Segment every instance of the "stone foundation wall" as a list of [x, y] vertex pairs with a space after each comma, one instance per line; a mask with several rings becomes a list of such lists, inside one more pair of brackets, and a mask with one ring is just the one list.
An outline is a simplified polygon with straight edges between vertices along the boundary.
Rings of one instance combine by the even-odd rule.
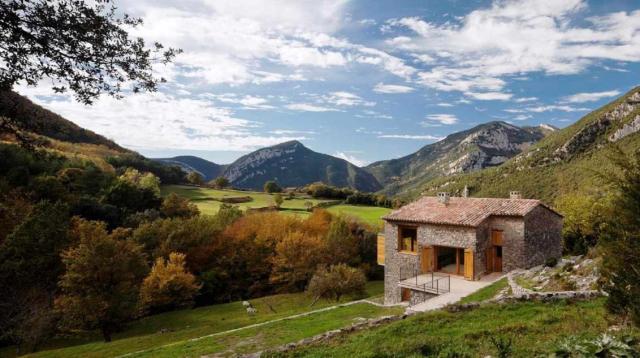
[[523, 268], [530, 268], [539, 265], [544, 264], [548, 258], [560, 258], [562, 255], [562, 233], [563, 219], [545, 207], [539, 206], [525, 216], [525, 254], [523, 258]]
[[437, 295], [425, 292], [415, 290], [411, 290], [410, 305], [411, 306], [424, 302], [429, 299], [437, 296]]

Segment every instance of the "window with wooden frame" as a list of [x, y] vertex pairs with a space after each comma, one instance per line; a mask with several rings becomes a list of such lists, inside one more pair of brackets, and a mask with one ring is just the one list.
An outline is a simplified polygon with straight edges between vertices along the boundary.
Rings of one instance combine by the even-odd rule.
[[400, 226], [398, 230], [398, 250], [402, 252], [406, 252], [417, 253], [418, 249], [417, 238], [417, 227], [412, 227]]

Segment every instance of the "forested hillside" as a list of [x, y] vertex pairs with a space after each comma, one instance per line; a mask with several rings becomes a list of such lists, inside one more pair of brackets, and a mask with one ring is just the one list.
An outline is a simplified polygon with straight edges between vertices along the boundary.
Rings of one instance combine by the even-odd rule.
[[572, 125], [551, 134], [532, 147], [498, 167], [486, 169], [481, 171], [434, 179], [423, 183], [412, 190], [407, 191], [406, 196], [414, 197], [422, 193], [434, 194], [440, 190], [460, 194], [467, 185], [472, 196], [506, 197], [510, 190], [519, 190], [525, 197], [538, 198], [551, 203], [561, 195], [575, 193], [589, 194], [598, 192], [601, 188], [600, 174], [605, 174], [615, 169], [608, 157], [618, 148], [627, 153], [640, 149], [640, 136], [637, 132], [640, 128], [640, 88], [634, 89], [607, 105], [590, 113]]

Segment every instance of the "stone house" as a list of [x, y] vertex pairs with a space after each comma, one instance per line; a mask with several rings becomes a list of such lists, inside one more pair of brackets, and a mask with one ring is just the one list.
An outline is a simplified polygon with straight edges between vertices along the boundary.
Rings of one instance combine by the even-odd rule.
[[538, 200], [520, 198], [518, 192], [512, 192], [510, 199], [496, 198], [481, 198], [451, 197], [446, 193], [441, 193], [436, 197], [424, 197], [384, 216], [384, 233], [378, 237], [378, 263], [385, 265], [385, 303], [390, 304], [406, 301], [416, 304], [436, 294], [448, 292], [451, 275], [477, 281], [484, 275], [494, 272], [506, 272], [519, 268], [528, 268], [545, 263], [548, 258], [560, 258], [562, 251], [561, 229], [563, 219], [561, 215]]

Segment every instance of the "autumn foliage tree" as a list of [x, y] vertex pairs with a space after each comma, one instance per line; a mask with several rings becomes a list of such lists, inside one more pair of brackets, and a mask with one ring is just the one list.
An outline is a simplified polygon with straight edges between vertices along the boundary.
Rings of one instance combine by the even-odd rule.
[[303, 290], [313, 275], [319, 265], [327, 261], [327, 252], [325, 243], [322, 237], [309, 235], [302, 232], [290, 232], [277, 243], [275, 249], [275, 254], [272, 260], [273, 266], [270, 281], [278, 285], [285, 290]]
[[72, 233], [77, 240], [78, 244], [63, 252], [62, 257], [66, 270], [59, 283], [61, 294], [55, 301], [55, 305], [62, 317], [61, 327], [68, 329], [99, 329], [102, 333], [105, 342], [109, 342], [113, 333], [121, 329], [122, 325], [136, 317], [140, 285], [148, 270], [142, 247], [125, 238], [126, 234], [122, 229], [109, 234], [104, 223], [81, 220], [76, 220]]
[[178, 217], [181, 218], [190, 218], [199, 215], [199, 210], [196, 205], [192, 203], [186, 198], [178, 196], [176, 193], [170, 193], [163, 201], [160, 210], [165, 217], [174, 218]]
[[362, 271], [356, 268], [350, 267], [345, 264], [332, 265], [328, 268], [320, 267], [311, 279], [307, 291], [315, 299], [314, 304], [319, 298], [334, 299], [337, 303], [344, 295], [364, 295], [366, 284], [366, 278]]
[[171, 252], [168, 259], [158, 258], [155, 263], [149, 274], [144, 280], [140, 290], [140, 305], [143, 312], [160, 312], [178, 308], [183, 308], [192, 306], [194, 297], [200, 288], [196, 281], [196, 277], [186, 269], [185, 255], [177, 252]]

